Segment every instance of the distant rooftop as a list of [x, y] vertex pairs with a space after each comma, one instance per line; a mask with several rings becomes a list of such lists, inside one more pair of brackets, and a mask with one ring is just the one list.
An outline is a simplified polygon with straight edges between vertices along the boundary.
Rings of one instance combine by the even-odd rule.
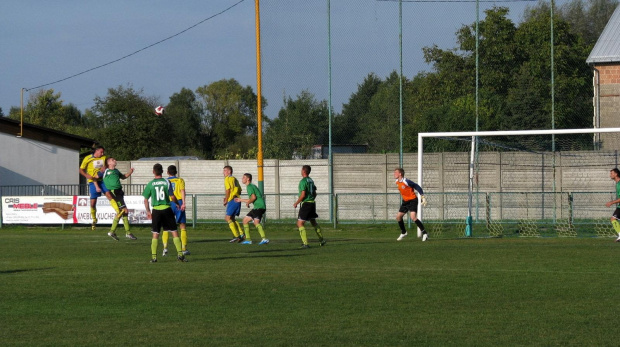
[[587, 64], [604, 63], [611, 63], [620, 62], [620, 6], [618, 6], [609, 20], [586, 61]]
[[173, 156], [169, 157], [147, 157], [138, 159], [138, 160], [143, 161], [165, 161], [186, 160], [200, 160], [200, 158], [195, 156]]

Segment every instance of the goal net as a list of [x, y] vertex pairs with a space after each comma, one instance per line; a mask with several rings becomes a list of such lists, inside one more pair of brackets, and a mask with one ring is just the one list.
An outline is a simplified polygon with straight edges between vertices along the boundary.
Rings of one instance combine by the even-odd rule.
[[429, 204], [419, 213], [431, 235], [444, 237], [557, 236], [573, 237], [578, 236], [601, 236], [607, 237], [616, 235], [609, 221], [613, 208], [606, 207], [604, 203], [615, 199], [615, 184], [609, 177], [610, 170], [618, 166], [620, 142], [620, 128], [580, 129], [423, 133], [418, 134], [418, 183], [424, 188]]

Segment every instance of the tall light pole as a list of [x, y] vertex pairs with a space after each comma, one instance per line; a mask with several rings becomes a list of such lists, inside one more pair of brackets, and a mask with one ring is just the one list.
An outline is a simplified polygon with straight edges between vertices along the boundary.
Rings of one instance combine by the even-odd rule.
[[258, 189], [264, 194], [263, 158], [262, 133], [262, 102], [261, 79], [261, 67], [260, 22], [260, 7], [259, 0], [255, 0], [255, 10], [256, 44], [256, 60], [257, 82], [257, 129], [258, 147], [257, 158], [258, 180]]
[[23, 95], [25, 88], [21, 88], [20, 99], [20, 131], [17, 136], [18, 137], [22, 137], [23, 135]]
[[399, 88], [399, 136], [400, 140], [399, 155], [399, 167], [403, 168], [403, 104], [403, 68], [402, 35], [402, 0], [399, 0], [399, 41], [400, 63]]

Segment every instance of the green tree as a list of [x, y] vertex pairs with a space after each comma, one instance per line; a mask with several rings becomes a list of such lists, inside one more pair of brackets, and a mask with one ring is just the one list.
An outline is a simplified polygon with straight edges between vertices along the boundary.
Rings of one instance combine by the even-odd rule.
[[174, 155], [183, 156], [187, 155], [204, 156], [201, 134], [200, 130], [202, 113], [201, 106], [192, 90], [183, 87], [180, 92], [174, 94], [170, 97], [170, 101], [165, 110], [165, 118], [171, 122], [171, 131], [173, 135], [169, 144]]
[[382, 83], [381, 79], [371, 72], [364, 80], [362, 84], [359, 84], [356, 92], [352, 94], [347, 103], [343, 105], [343, 109], [341, 114], [334, 117], [332, 137], [333, 144], [354, 144], [358, 141], [362, 141], [358, 135], [362, 127], [365, 126], [361, 121], [369, 111], [371, 99], [378, 91]]
[[[30, 95], [27, 103], [23, 111], [23, 122], [66, 132], [73, 134], [86, 135], [89, 133], [84, 124], [81, 111], [74, 105], [70, 103], [66, 105], [63, 104], [60, 93], [54, 93], [53, 89], [42, 89]], [[10, 119], [21, 120], [22, 110], [17, 107], [11, 107], [9, 115]]]
[[12, 106], [11, 106], [9, 110], [9, 112], [7, 116], [8, 118], [19, 121], [21, 118], [21, 111], [20, 107]]
[[329, 115], [327, 101], [317, 101], [314, 95], [307, 91], [302, 91], [295, 100], [289, 97], [284, 100], [284, 107], [280, 110], [276, 119], [272, 120], [265, 134], [264, 149], [266, 158], [289, 159], [296, 157], [309, 158], [312, 146], [318, 144], [324, 144], [328, 142], [328, 117]]
[[49, 128], [59, 130], [63, 130], [66, 123], [64, 108], [60, 93], [54, 93], [54, 89], [41, 89], [36, 92], [31, 94], [26, 106], [24, 108], [24, 122]]
[[145, 97], [142, 90], [136, 91], [130, 86], [126, 87], [120, 86], [114, 89], [109, 87], [106, 97], [96, 97], [94, 106], [92, 110], [101, 121], [102, 127], [96, 131], [98, 141], [106, 147], [106, 151], [119, 160], [134, 160], [143, 157], [170, 156], [171, 152], [169, 144], [173, 135], [165, 116], [158, 116], [154, 114], [153, 109], [157, 103], [155, 99]]
[[83, 115], [82, 116], [82, 122], [85, 128], [89, 130], [89, 132], [94, 133], [95, 130], [103, 127], [103, 123], [101, 119], [90, 109], [86, 109]]
[[[523, 59], [519, 50], [519, 45], [515, 44], [514, 39], [517, 28], [513, 22], [507, 18], [509, 10], [504, 7], [495, 7], [485, 11], [485, 19], [479, 22], [479, 83], [482, 88], [493, 94], [506, 95], [512, 78]], [[467, 85], [475, 87], [475, 24], [461, 28], [457, 34], [460, 50], [468, 52], [466, 65], [473, 74], [468, 75]]]
[[[485, 18], [480, 21], [479, 52], [479, 107], [478, 111], [479, 129], [484, 130], [551, 128], [550, 18], [549, 10], [542, 5], [526, 13], [526, 20], [517, 26], [508, 19], [508, 8], [496, 7], [485, 11]], [[426, 61], [433, 65], [434, 71], [416, 76], [413, 81], [413, 95], [406, 98], [409, 121], [418, 129], [474, 130], [476, 121], [475, 110], [475, 24], [461, 27], [457, 34], [458, 49], [444, 50], [433, 47], [424, 49]], [[592, 94], [588, 68], [585, 62], [589, 49], [582, 39], [572, 31], [569, 23], [559, 17], [554, 19], [555, 81], [555, 124], [557, 128], [586, 127], [590, 119], [589, 102]]]
[[[93, 139], [97, 139], [99, 135], [99, 131], [103, 126], [102, 120], [95, 114], [90, 109], [86, 109], [83, 114], [80, 112], [79, 122], [72, 123], [67, 125], [64, 131], [68, 133], [85, 137]], [[71, 110], [74, 106], [70, 104], [69, 112], [79, 112], [76, 107], [75, 110]]]
[[[236, 155], [244, 156], [256, 146], [256, 131], [257, 97], [250, 86], [243, 87], [234, 79], [222, 80], [197, 88], [196, 93], [203, 109], [201, 131], [205, 153], [210, 157]], [[265, 100], [262, 105], [266, 106]]]
[[368, 112], [364, 113], [358, 121], [364, 125], [355, 139], [357, 143], [368, 143], [370, 152], [398, 152], [400, 143], [399, 132], [400, 115], [399, 100], [399, 74], [394, 71], [390, 75], [378, 88], [377, 91], [370, 100]]
[[[570, 26], [570, 31], [583, 39], [585, 46], [593, 47], [603, 30], [618, 4], [617, 0], [573, 0], [561, 5], [555, 12], [557, 17], [567, 22]], [[550, 13], [550, 6], [548, 2], [539, 2], [537, 5], [527, 8], [525, 12], [525, 21], [528, 21], [539, 13]]]
[[[511, 116], [506, 118], [503, 126], [508, 129], [578, 128], [591, 126], [591, 100], [592, 90], [589, 67], [585, 63], [589, 50], [581, 38], [572, 32], [568, 23], [560, 18], [554, 18], [554, 54], [555, 58], [554, 71], [555, 87], [554, 85], [555, 102], [552, 106], [551, 89], [551, 57], [549, 24], [550, 20], [550, 12], [537, 12], [529, 16], [529, 20], [521, 24], [515, 34], [515, 39], [519, 44], [525, 58], [514, 77], [514, 81], [507, 98]], [[552, 114], [556, 123], [552, 125]]]

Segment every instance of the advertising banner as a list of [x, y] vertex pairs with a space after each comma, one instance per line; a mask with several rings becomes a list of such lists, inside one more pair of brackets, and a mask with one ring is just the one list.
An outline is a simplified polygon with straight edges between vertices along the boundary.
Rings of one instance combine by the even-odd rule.
[[[90, 212], [90, 196], [3, 196], [2, 201], [2, 223], [7, 224], [92, 224], [92, 218]], [[125, 196], [125, 202], [129, 212], [128, 216], [130, 224], [148, 224], [152, 221], [147, 219], [143, 196]], [[111, 224], [116, 213], [105, 196], [97, 200], [97, 213], [98, 224]], [[120, 224], [124, 223], [121, 218]]]

